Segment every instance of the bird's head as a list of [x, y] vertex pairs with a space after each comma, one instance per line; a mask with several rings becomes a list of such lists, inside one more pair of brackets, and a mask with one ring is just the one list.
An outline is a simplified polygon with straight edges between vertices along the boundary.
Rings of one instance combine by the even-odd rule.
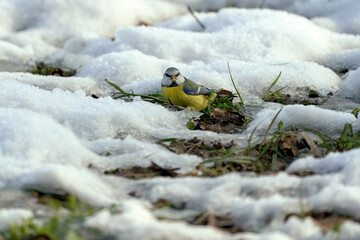
[[169, 87], [178, 86], [184, 83], [185, 81], [185, 80], [184, 76], [182, 76], [178, 69], [174, 67], [170, 67], [165, 71], [161, 84], [162, 86]]

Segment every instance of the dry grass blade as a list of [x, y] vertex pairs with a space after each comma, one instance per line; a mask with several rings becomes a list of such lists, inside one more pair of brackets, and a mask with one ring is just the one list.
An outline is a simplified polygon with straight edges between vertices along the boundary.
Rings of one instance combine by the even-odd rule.
[[187, 8], [190, 13], [195, 19], [202, 29], [205, 30], [206, 27], [205, 26], [198, 18], [194, 13], [192, 9], [188, 4], [187, 7]]
[[211, 158], [200, 163], [200, 165], [204, 165], [205, 164], [219, 162], [228, 163], [232, 162], [233, 163], [252, 164], [256, 163], [256, 158], [252, 156], [238, 156], [228, 157], [220, 156], [222, 157], [212, 158]]
[[317, 145], [315, 143], [306, 132], [302, 132], [301, 134], [302, 136], [310, 147], [310, 149], [314, 155], [315, 157], [319, 158], [323, 157], [321, 152]]

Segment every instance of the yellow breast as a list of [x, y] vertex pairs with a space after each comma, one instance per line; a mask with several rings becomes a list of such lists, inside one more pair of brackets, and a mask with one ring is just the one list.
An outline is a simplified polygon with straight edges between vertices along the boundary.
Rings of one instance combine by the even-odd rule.
[[204, 95], [189, 95], [183, 92], [183, 85], [179, 85], [181, 86], [171, 87], [162, 87], [162, 93], [166, 101], [170, 104], [186, 107], [192, 110], [197, 110], [199, 111], [205, 108], [208, 104], [208, 96]]

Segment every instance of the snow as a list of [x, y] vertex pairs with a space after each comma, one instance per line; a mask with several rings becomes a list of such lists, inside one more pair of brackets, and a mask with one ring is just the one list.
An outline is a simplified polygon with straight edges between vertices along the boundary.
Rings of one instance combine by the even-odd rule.
[[[254, 130], [258, 140], [263, 138], [270, 124], [282, 106], [263, 102], [261, 96], [281, 72], [281, 76], [273, 89], [296, 96], [303, 96], [310, 89], [317, 90], [324, 99], [331, 92], [338, 98], [348, 98], [352, 106], [359, 106], [359, 74], [360, 24], [359, 17], [360, 3], [355, 0], [268, 0], [259, 8], [263, 1], [145, 0], [72, 1], [54, 0], [2, 0], [0, 4], [0, 187], [3, 195], [12, 190], [21, 191], [31, 189], [54, 194], [72, 194], [91, 205], [105, 208], [86, 219], [86, 226], [96, 228], [122, 239], [321, 239], [331, 236], [332, 232], [324, 233], [312, 218], [295, 217], [306, 211], [317, 213], [329, 212], [355, 219], [360, 218], [360, 196], [359, 149], [341, 153], [331, 153], [322, 158], [307, 157], [296, 160], [283, 172], [272, 175], [261, 175], [254, 173], [233, 173], [211, 178], [199, 177], [163, 177], [135, 180], [106, 175], [104, 171], [136, 166], [147, 167], [154, 163], [165, 168], [178, 168], [177, 173], [184, 174], [192, 171], [204, 160], [197, 156], [185, 154], [178, 155], [157, 144], [158, 140], [167, 138], [220, 140], [224, 142], [236, 140], [240, 147], [247, 146], [247, 140]], [[126, 91], [140, 94], [159, 93], [161, 79], [165, 69], [171, 66], [178, 67], [183, 75], [210, 88], [235, 90], [230, 80], [227, 61], [236, 85], [247, 105], [259, 109], [246, 130], [240, 134], [222, 134], [206, 131], [190, 131], [184, 124], [201, 114], [193, 111], [172, 111], [164, 107], [137, 99], [132, 102], [111, 99], [113, 88], [105, 82], [106, 78]], [[347, 123], [352, 124], [355, 132], [360, 131], [360, 120], [350, 113], [348, 106], [343, 112], [335, 105], [322, 106], [287, 105], [283, 107], [269, 132], [276, 131], [279, 121], [286, 127], [309, 128], [337, 138]], [[179, 219], [206, 213], [232, 218], [234, 226], [244, 228], [245, 232], [232, 234], [207, 226], [193, 226]], [[5, 230], [9, 223], [21, 224], [21, 219], [37, 217], [30, 206], [12, 206], [7, 203], [0, 211], [0, 230]], [[25, 72], [37, 61], [76, 70], [76, 75], [71, 77], [41, 76]], [[350, 219], [341, 225], [340, 235], [341, 239], [359, 239], [360, 225]], [[195, 12], [206, 28], [202, 29], [186, 9], [187, 3], [195, 10], [220, 10], [215, 12]], [[184, 209], [154, 209], [153, 202], [166, 200]], [[108, 207], [114, 204], [120, 210], [112, 213]], [[302, 172], [314, 174], [301, 177], [294, 174]], [[242, 8], [226, 8], [229, 4]], [[337, 74], [349, 70], [344, 76]], [[170, 220], [159, 220], [162, 216]]]
[[33, 215], [31, 211], [32, 210], [17, 208], [9, 208], [5, 209], [0, 209], [0, 230], [4, 230], [8, 228], [9, 224], [21, 224], [23, 219], [27, 219], [32, 217]]
[[343, 224], [342, 225], [340, 230], [344, 239], [354, 240], [359, 238], [360, 234], [360, 228], [359, 224], [354, 222], [347, 221]]
[[[255, 130], [259, 133], [264, 135], [273, 120], [275, 118], [271, 129], [276, 130], [280, 121], [283, 123], [283, 127], [297, 127], [301, 129], [306, 129], [310, 125], [312, 130], [317, 130], [330, 135], [336, 136], [340, 136], [346, 123], [352, 124], [356, 123], [356, 119], [354, 115], [350, 113], [342, 112], [320, 108], [316, 106], [289, 105], [282, 108], [283, 109], [278, 108], [274, 110], [270, 109], [265, 109], [258, 113], [258, 114], [253, 122], [252, 121], [246, 131], [250, 134]], [[276, 115], [280, 111], [279, 115], [276, 117]]]
[[88, 220], [86, 225], [90, 227], [101, 227], [106, 231], [115, 235], [120, 239], [140, 239], [146, 236], [146, 239], [210, 239], [227, 239], [229, 238], [228, 234], [208, 228], [202, 227], [190, 227], [182, 223], [170, 223], [162, 222], [152, 216], [148, 209], [136, 202], [128, 201], [123, 207], [123, 213], [118, 215], [111, 215], [108, 210], [104, 210]]
[[136, 101], [131, 103], [127, 103], [123, 101], [115, 101], [109, 97], [98, 99], [86, 96], [84, 91], [78, 90], [74, 92], [64, 91], [57, 88], [51, 91], [47, 91], [31, 86], [14, 81], [5, 80], [0, 82], [1, 88], [1, 97], [0, 106], [16, 108], [25, 108], [52, 117], [74, 132], [78, 137], [89, 140], [94, 140], [107, 137], [124, 136], [131, 134], [140, 138], [152, 137], [163, 138], [168, 138], [172, 136], [177, 136], [182, 132], [187, 133], [191, 132], [182, 123], [187, 121], [196, 113], [188, 112], [170, 112], [161, 106], [142, 101]]
[[105, 184], [97, 175], [90, 172], [86, 169], [80, 169], [73, 166], [67, 166], [56, 164], [44, 164], [43, 167], [26, 174], [24, 174], [17, 180], [22, 188], [36, 190], [43, 192], [55, 194], [65, 194], [69, 193], [75, 195], [82, 201], [91, 202], [95, 206], [107, 206], [117, 201], [115, 200], [122, 197], [120, 189], [115, 193], [113, 188]]
[[172, 2], [185, 2], [195, 9], [210, 10], [220, 9], [224, 7], [233, 6], [247, 8], [269, 8], [283, 10], [306, 17], [316, 24], [333, 31], [346, 33], [359, 34], [359, 27], [360, 22], [357, 13], [360, 7], [360, 3], [358, 1], [348, 0], [304, 0], [300, 1], [296, 0], [234, 0], [229, 1], [225, 0], [172, 0]]
[[315, 159], [311, 157], [300, 159], [291, 164], [287, 171], [292, 172], [296, 172], [309, 171], [317, 173], [321, 173], [331, 175], [333, 179], [337, 179], [336, 182], [330, 183], [315, 195], [312, 196], [311, 200], [313, 208], [321, 212], [328, 211], [358, 218], [360, 213], [360, 212], [355, 209], [358, 209], [357, 205], [359, 204], [357, 200], [359, 192], [359, 188], [358, 186], [360, 182], [359, 173], [359, 149], [355, 149], [344, 153], [332, 153], [324, 158], [315, 160]]
[[[162, 59], [169, 59], [183, 62], [202, 61], [206, 63], [221, 58], [236, 59], [250, 61], [258, 61], [276, 63], [283, 63], [294, 60], [313, 61], [321, 57], [321, 55], [336, 51], [355, 48], [359, 46], [360, 40], [357, 36], [336, 33], [320, 28], [305, 18], [287, 13], [273, 10], [224, 9], [217, 13], [203, 13], [198, 15], [204, 25], [210, 26], [203, 32], [191, 30], [197, 24], [190, 15], [153, 27], [130, 27], [122, 28], [116, 31], [114, 43], [104, 42], [103, 50], [99, 53], [99, 45], [91, 47], [85, 53], [93, 55], [106, 54], [109, 50], [109, 45], [113, 46], [115, 51], [120, 51], [136, 49], [148, 55], [153, 55]], [[256, 25], [257, 31], [253, 30]], [[188, 37], [183, 37], [185, 33]], [[171, 48], [171, 56], [169, 53]]]
[[311, 218], [307, 217], [306, 216], [303, 220], [295, 216], [293, 216], [289, 218], [289, 219], [285, 224], [278, 229], [278, 231], [282, 231], [286, 233], [295, 239], [307, 239], [312, 238], [316, 239], [321, 237], [321, 232], [319, 228]]
[[[96, 166], [105, 169], [127, 168], [135, 166], [145, 167], [149, 167], [152, 162], [165, 168], [179, 168], [178, 172], [183, 173], [191, 172], [198, 164], [202, 162], [201, 158], [193, 155], [181, 154], [183, 155], [178, 155], [165, 149], [157, 144], [138, 140], [130, 135], [122, 139], [118, 139], [114, 140], [109, 138], [97, 140], [85, 143], [88, 148], [99, 155], [109, 153], [112, 155], [105, 159], [102, 159], [98, 162], [96, 162]], [[138, 159], [135, 163], [133, 159]]]
[[1, 37], [9, 39], [17, 44], [21, 46], [27, 46], [29, 39], [33, 44], [31, 46], [35, 53], [36, 57], [44, 58], [51, 54], [55, 49], [63, 44], [68, 39], [77, 36], [84, 32], [94, 32], [108, 37], [112, 36], [114, 30], [119, 27], [136, 24], [142, 22], [150, 24], [164, 20], [174, 15], [178, 15], [185, 12], [185, 7], [164, 1], [150, 0], [145, 5], [143, 0], [137, 0], [133, 1], [125, 0], [118, 1], [112, 0], [104, 2], [100, 2], [95, 0], [83, 2], [84, 1], [40, 0], [30, 2], [25, 0], [16, 0], [14, 1], [1, 1], [0, 6], [1, 11], [0, 15], [2, 19], [5, 19]]
[[357, 70], [350, 71], [347, 77], [343, 83], [342, 82], [341, 88], [339, 92], [339, 95], [341, 95], [345, 97], [351, 98], [357, 101], [360, 101], [360, 91], [359, 93], [360, 85], [360, 68], [355, 69]]
[[340, 72], [350, 70], [355, 70], [360, 67], [359, 63], [360, 59], [360, 53], [359, 49], [355, 49], [351, 50], [346, 50], [338, 52], [325, 56], [323, 60], [321, 60], [321, 64], [332, 69], [333, 70], [337, 72]]

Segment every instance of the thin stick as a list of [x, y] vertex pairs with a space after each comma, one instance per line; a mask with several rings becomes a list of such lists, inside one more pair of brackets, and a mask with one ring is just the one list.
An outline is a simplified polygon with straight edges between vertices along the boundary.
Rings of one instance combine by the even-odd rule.
[[306, 132], [302, 132], [301, 134], [307, 143], [310, 147], [310, 149], [316, 158], [320, 158], [323, 157], [321, 152], [320, 150], [313, 140]]
[[194, 13], [192, 9], [188, 4], [187, 7], [188, 10], [195, 19], [199, 25], [200, 25], [203, 30], [205, 30], [206, 27], [205, 26], [198, 18]]

